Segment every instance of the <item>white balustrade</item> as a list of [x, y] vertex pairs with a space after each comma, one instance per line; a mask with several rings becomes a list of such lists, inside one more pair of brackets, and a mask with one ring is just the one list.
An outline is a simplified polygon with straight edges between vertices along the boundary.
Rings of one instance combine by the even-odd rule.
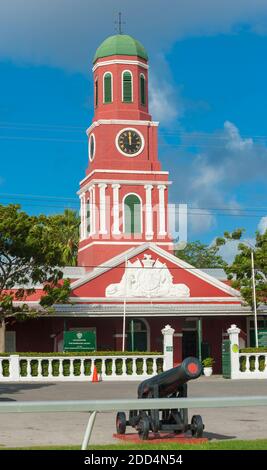
[[[164, 355], [151, 355], [147, 354], [142, 356], [129, 355], [121, 356], [54, 356], [25, 356], [13, 355], [0, 358], [0, 377], [1, 381], [10, 382], [22, 381], [28, 382], [85, 381], [91, 380], [93, 375], [94, 366], [98, 363], [99, 379], [105, 381], [119, 381], [125, 380], [140, 381], [158, 374], [157, 360], [160, 359], [163, 365]], [[3, 361], [9, 361], [9, 376], [4, 375]], [[89, 362], [86, 366], [86, 361]]]

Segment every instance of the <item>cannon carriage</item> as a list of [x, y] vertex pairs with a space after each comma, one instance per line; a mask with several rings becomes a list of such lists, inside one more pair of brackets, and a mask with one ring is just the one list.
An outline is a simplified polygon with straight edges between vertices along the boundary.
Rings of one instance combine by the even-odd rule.
[[[127, 426], [131, 426], [137, 430], [140, 439], [144, 440], [148, 439], [150, 430], [155, 433], [162, 432], [172, 432], [178, 434], [191, 431], [193, 437], [202, 437], [204, 428], [204, 424], [200, 415], [196, 415], [192, 416], [191, 423], [188, 422], [188, 409], [182, 408], [171, 408], [162, 410], [158, 409], [152, 410], [136, 410], [130, 411], [127, 420], [125, 412], [118, 412], [116, 419], [116, 428], [118, 434], [124, 434]], [[140, 383], [138, 387], [138, 399], [153, 398], [182, 398], [187, 397], [187, 382], [197, 378], [201, 375], [202, 367], [198, 359], [192, 357], [188, 357], [178, 366], [155, 376]]]

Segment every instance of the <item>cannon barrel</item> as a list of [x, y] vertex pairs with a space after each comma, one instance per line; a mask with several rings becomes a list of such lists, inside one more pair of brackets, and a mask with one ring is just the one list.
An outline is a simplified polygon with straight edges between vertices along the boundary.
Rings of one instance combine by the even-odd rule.
[[144, 380], [138, 387], [138, 398], [154, 397], [155, 391], [156, 389], [156, 393], [159, 398], [171, 396], [177, 392], [179, 388], [190, 380], [198, 378], [201, 374], [202, 368], [200, 361], [194, 357], [188, 357], [178, 366], [169, 370], [159, 374], [149, 379]]

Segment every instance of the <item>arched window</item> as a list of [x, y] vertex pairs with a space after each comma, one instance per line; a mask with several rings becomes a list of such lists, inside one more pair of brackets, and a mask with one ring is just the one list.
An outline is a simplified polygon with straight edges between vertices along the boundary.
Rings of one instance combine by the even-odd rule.
[[140, 99], [141, 105], [145, 106], [146, 104], [146, 94], [145, 85], [146, 87], [145, 80], [145, 76], [142, 74], [140, 74]]
[[124, 202], [124, 233], [128, 234], [141, 233], [142, 229], [141, 218], [141, 201], [139, 197], [134, 194], [130, 194], [125, 197]]
[[123, 85], [122, 83], [123, 89], [123, 98], [122, 96], [123, 102], [132, 102], [133, 100], [132, 81], [132, 76], [131, 72], [128, 71], [124, 71], [122, 76], [123, 78], [122, 77]]
[[104, 82], [103, 86], [104, 90], [104, 103], [111, 103], [112, 101], [112, 75], [110, 72], [106, 72], [104, 75]]
[[98, 104], [98, 79], [96, 79], [95, 82], [95, 105], [97, 108]]

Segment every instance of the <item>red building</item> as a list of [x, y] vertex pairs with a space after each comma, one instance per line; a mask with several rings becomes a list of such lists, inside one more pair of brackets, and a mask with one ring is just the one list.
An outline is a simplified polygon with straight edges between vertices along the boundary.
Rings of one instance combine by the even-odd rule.
[[[56, 312], [51, 316], [19, 324], [9, 331], [9, 347], [21, 351], [56, 351], [62, 349], [63, 332], [72, 329], [96, 329], [97, 350], [122, 350], [123, 314], [126, 318], [125, 350], [160, 351], [162, 347], [161, 329], [168, 323], [175, 329], [174, 348], [174, 358], [176, 362], [189, 355], [198, 355], [201, 345], [203, 354], [215, 357], [217, 370], [221, 367], [221, 343], [228, 327], [235, 322], [249, 338], [251, 310], [243, 305], [239, 293], [227, 284], [223, 270], [198, 270], [173, 255], [172, 237], [169, 231], [168, 188], [170, 184], [168, 171], [162, 171], [158, 155], [158, 122], [153, 121], [148, 108], [148, 58], [145, 49], [138, 41], [127, 35], [118, 35], [107, 38], [97, 49], [93, 62], [94, 92], [94, 120], [87, 130], [89, 155], [86, 175], [80, 183], [81, 223], [78, 268], [65, 268], [65, 276], [72, 279], [71, 305], [55, 306]], [[35, 295], [28, 299], [30, 303], [39, 301], [41, 285]]]

